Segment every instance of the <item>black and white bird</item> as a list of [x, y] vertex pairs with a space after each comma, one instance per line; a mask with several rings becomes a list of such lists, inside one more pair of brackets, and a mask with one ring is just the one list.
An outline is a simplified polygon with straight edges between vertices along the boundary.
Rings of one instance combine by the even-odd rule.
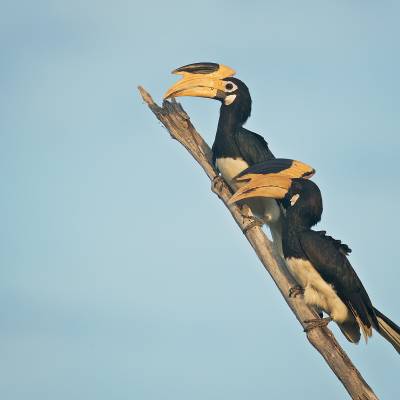
[[[164, 99], [183, 96], [204, 97], [221, 101], [220, 115], [215, 140], [212, 147], [214, 164], [228, 185], [235, 191], [241, 184], [232, 179], [246, 168], [257, 163], [275, 158], [263, 137], [242, 127], [250, 116], [252, 103], [249, 88], [240, 80], [232, 77], [236, 72], [232, 69], [221, 64], [205, 62], [186, 65], [175, 70], [171, 73], [181, 75], [182, 79], [172, 86], [165, 94]], [[262, 199], [250, 200], [246, 203], [251, 209], [254, 215], [265, 223], [269, 225], [277, 249], [281, 252], [281, 232], [280, 209], [275, 199], [264, 198]]]
[[363, 285], [346, 256], [351, 251], [348, 246], [329, 236], [323, 231], [315, 231], [310, 229], [320, 221], [323, 209], [321, 193], [317, 185], [298, 174], [285, 174], [286, 169], [278, 173], [275, 165], [279, 160], [272, 162], [265, 162], [243, 171], [236, 179], [244, 183], [232, 197], [229, 203], [261, 197], [281, 199], [280, 203], [285, 215], [282, 222], [282, 240], [284, 257], [289, 270], [299, 284], [306, 303], [320, 312], [325, 312], [328, 317], [310, 321], [309, 329], [318, 326], [323, 326], [333, 319], [350, 342], [358, 343], [362, 332], [366, 340], [371, 336], [373, 328], [392, 344], [400, 354], [400, 327], [393, 322], [374, 307]]

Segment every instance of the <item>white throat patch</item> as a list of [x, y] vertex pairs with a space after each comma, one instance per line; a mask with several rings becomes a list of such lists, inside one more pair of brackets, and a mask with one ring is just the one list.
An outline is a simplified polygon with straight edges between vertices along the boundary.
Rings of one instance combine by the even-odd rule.
[[226, 97], [225, 96], [224, 103], [225, 105], [229, 105], [233, 103], [236, 98], [237, 95], [235, 94], [231, 95], [230, 95]]
[[295, 203], [296, 203], [300, 196], [299, 194], [295, 194], [290, 200], [290, 203], [292, 207]]

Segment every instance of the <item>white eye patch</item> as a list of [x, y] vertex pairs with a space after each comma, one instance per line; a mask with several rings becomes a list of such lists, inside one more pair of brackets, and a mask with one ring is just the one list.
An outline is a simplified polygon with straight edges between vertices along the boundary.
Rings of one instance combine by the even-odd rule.
[[234, 83], [230, 81], [228, 81], [225, 85], [225, 89], [223, 90], [227, 93], [231, 93], [237, 90], [238, 88], [238, 86]]
[[299, 194], [295, 194], [295, 195], [291, 197], [290, 202], [291, 206], [294, 206], [295, 202], [296, 203], [300, 196]]
[[236, 98], [237, 95], [235, 93], [234, 95], [230, 95], [226, 97], [225, 96], [224, 103], [225, 105], [229, 105], [233, 103]]

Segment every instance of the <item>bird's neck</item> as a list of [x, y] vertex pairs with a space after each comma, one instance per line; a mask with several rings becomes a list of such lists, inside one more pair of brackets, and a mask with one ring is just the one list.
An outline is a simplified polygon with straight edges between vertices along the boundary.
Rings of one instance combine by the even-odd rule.
[[233, 108], [225, 107], [227, 106], [222, 105], [220, 111], [220, 116], [217, 129], [217, 136], [222, 137], [226, 139], [230, 137], [233, 137], [242, 126], [243, 124], [238, 117], [238, 115]]
[[282, 228], [283, 232], [283, 237], [282, 241], [283, 249], [283, 253], [285, 258], [295, 257], [296, 258], [301, 258], [304, 253], [301, 246], [299, 239], [299, 234], [302, 232], [308, 231], [312, 228], [296, 213], [288, 209], [286, 216], [283, 220], [283, 224]]
[[223, 157], [230, 157], [235, 158], [239, 157], [240, 153], [235, 140], [235, 136], [239, 131], [243, 124], [238, 117], [237, 113], [233, 112], [235, 111], [223, 105], [220, 111], [220, 116], [217, 129], [215, 140], [213, 146], [214, 157], [218, 158]]

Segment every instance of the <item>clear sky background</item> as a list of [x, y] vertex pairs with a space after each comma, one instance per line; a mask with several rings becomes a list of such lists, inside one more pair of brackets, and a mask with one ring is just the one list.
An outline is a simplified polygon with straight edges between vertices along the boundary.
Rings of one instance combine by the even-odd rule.
[[[400, 3], [395, 1], [179, 1], [3, 1], [0, 17], [0, 111], [1, 247], [0, 398], [9, 400], [132, 399], [227, 399], [232, 400], [278, 398], [337, 399], [346, 397], [345, 391], [315, 350], [307, 343], [304, 333], [227, 211], [209, 189], [211, 185], [202, 171], [178, 144], [172, 141], [138, 96], [136, 85], [143, 84], [158, 101], [176, 78], [170, 75], [171, 69], [194, 61], [220, 62], [233, 67], [250, 88], [254, 109], [246, 127], [265, 136], [276, 156], [297, 158], [317, 168], [316, 180], [323, 193], [325, 211], [319, 227], [352, 246], [351, 260], [376, 306], [400, 324], [398, 245], [399, 202]], [[339, 340], [371, 386], [384, 399], [400, 398], [400, 355], [376, 334], [368, 344], [350, 345], [332, 324]], [[184, 98], [182, 102], [198, 130], [212, 144], [220, 105], [210, 100]]]

